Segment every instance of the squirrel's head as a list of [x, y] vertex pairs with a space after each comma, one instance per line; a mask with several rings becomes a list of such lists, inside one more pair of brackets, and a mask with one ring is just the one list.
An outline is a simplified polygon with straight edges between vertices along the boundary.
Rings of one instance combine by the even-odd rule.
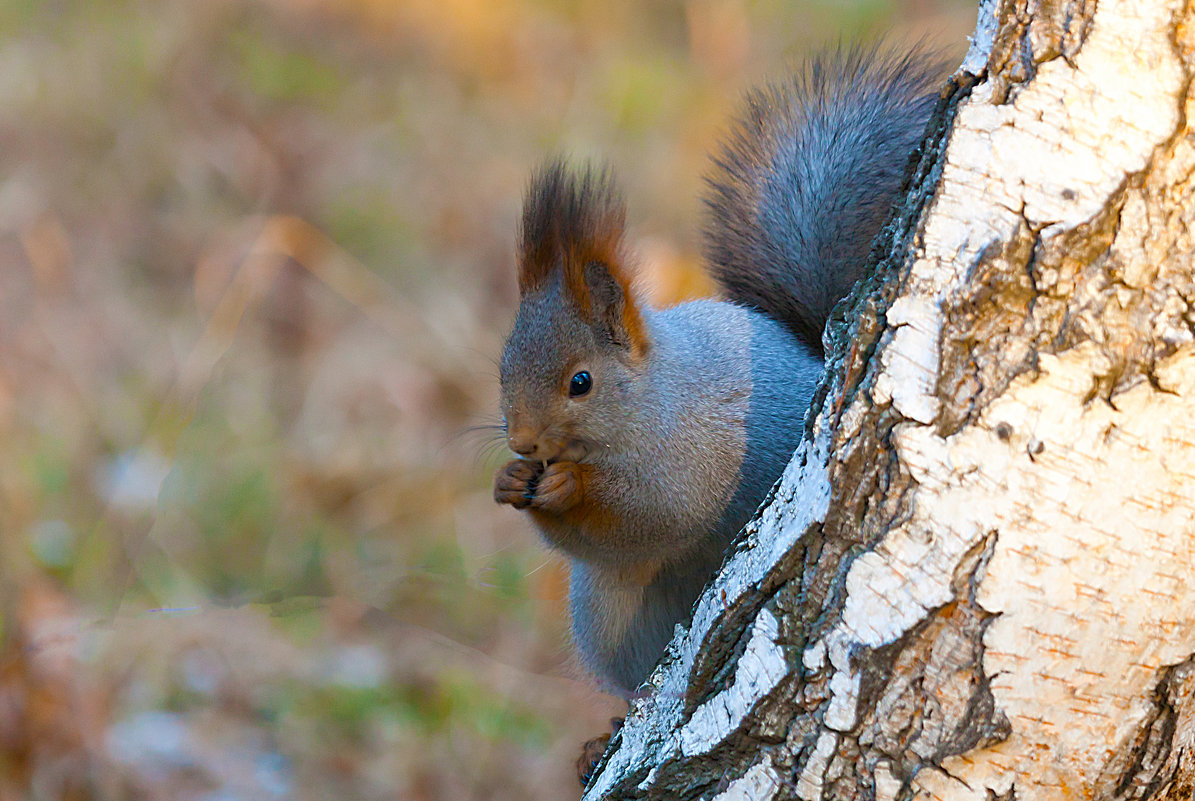
[[533, 175], [525, 200], [519, 238], [519, 268], [520, 308], [501, 360], [501, 388], [508, 444], [518, 454], [537, 461], [580, 461], [595, 450], [608, 448], [626, 426], [626, 403], [651, 348], [642, 317], [631, 290], [624, 245], [625, 206], [608, 171], [588, 167], [572, 173], [561, 161], [552, 161]]

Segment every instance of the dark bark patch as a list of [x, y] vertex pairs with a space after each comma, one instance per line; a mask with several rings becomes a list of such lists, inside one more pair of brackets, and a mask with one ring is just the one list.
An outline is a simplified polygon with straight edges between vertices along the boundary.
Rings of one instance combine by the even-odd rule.
[[983, 633], [995, 616], [980, 607], [974, 596], [996, 543], [994, 532], [976, 544], [957, 566], [954, 584], [955, 600], [935, 610], [897, 642], [866, 655], [862, 673], [860, 709], [866, 715], [858, 729], [858, 742], [865, 747], [865, 762], [871, 771], [882, 758], [889, 763], [891, 771], [907, 785], [925, 767], [940, 767], [945, 758], [998, 742], [1010, 736], [1010, 724], [997, 708], [983, 665]]
[[1017, 377], [1036, 372], [1040, 353], [1059, 354], [1085, 343], [1095, 343], [1105, 358], [1103, 369], [1093, 372], [1087, 402], [1102, 401], [1115, 405], [1115, 396], [1150, 378], [1153, 363], [1175, 349], [1155, 336], [1159, 324], [1179, 325], [1167, 285], [1191, 288], [1190, 270], [1166, 272], [1163, 266], [1147, 281], [1126, 282], [1127, 266], [1118, 262], [1113, 246], [1129, 193], [1141, 193], [1139, 175], [1125, 181], [1100, 212], [1087, 223], [1048, 238], [1024, 223], [1008, 242], [985, 251], [972, 267], [968, 285], [942, 303], [941, 363], [936, 392], [944, 401], [936, 432], [945, 438], [975, 421], [992, 400], [1000, 396]]
[[1000, 246], [988, 248], [971, 268], [967, 289], [944, 301], [941, 306], [944, 322], [941, 339], [937, 394], [944, 402], [936, 425], [939, 436], [950, 436], [970, 421], [989, 400], [1000, 395], [1017, 376], [1036, 368], [1036, 358], [1032, 337], [1025, 336], [1031, 324], [1037, 292], [1030, 272], [1038, 242], [1037, 235], [1023, 222], [1014, 234]]
[[1195, 654], [1182, 663], [1164, 668], [1160, 671], [1150, 712], [1129, 740], [1116, 749], [1116, 755], [1105, 768], [1096, 784], [1095, 801], [1190, 801], [1195, 789]]
[[993, 85], [993, 103], [1002, 104], [1009, 101], [1018, 86], [1029, 83], [1035, 77], [1039, 65], [1060, 57], [1072, 62], [1089, 32], [1095, 0], [1003, 0], [997, 12], [1000, 33], [994, 42], [988, 62], [988, 76]]
[[[873, 244], [864, 276], [847, 296], [837, 304], [829, 318], [824, 335], [828, 368], [813, 398], [812, 408], [822, 409], [828, 396], [837, 398], [829, 425], [837, 427], [843, 411], [853, 403], [858, 392], [869, 386], [878, 366], [872, 357], [886, 328], [884, 316], [889, 305], [902, 291], [909, 266], [918, 221], [937, 190], [944, 166], [944, 154], [959, 104], [969, 96], [975, 83], [974, 76], [962, 74], [952, 78], [943, 88], [921, 144], [912, 155], [901, 196]], [[807, 435], [812, 426], [815, 415], [807, 417]]]
[[759, 587], [749, 590], [736, 599], [720, 598], [725, 608], [707, 634], [690, 674], [683, 714], [686, 719], [704, 702], [726, 688], [733, 680], [736, 667], [748, 641], [752, 623], [762, 608], [769, 608], [782, 623], [779, 641], [797, 653], [804, 647], [803, 628], [791, 624], [795, 612], [803, 607], [799, 597], [799, 588], [809, 562], [808, 551], [820, 544], [816, 531], [808, 532], [773, 568]]
[[756, 588], [744, 593], [736, 599], [722, 598], [725, 608], [706, 636], [690, 674], [685, 699], [683, 716], [687, 719], [698, 706], [725, 689], [733, 680], [736, 665], [745, 648], [752, 623], [767, 597]]

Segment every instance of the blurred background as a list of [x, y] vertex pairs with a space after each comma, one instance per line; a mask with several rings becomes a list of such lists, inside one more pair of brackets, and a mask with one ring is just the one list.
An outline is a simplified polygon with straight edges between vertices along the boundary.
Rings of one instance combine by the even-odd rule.
[[658, 304], [708, 292], [699, 257], [701, 173], [741, 91], [818, 44], [888, 32], [907, 41], [924, 35], [961, 55], [975, 15], [972, 0], [578, 0], [0, 0], [0, 799], [568, 799], [579, 796], [573, 764], [581, 742], [603, 732], [624, 704], [595, 690], [569, 655], [563, 561], [543, 549], [521, 514], [491, 502], [490, 477], [506, 450], [483, 426], [496, 422], [496, 359], [516, 305], [512, 246], [520, 196], [530, 168], [550, 151], [608, 159], [623, 179], [646, 288]]

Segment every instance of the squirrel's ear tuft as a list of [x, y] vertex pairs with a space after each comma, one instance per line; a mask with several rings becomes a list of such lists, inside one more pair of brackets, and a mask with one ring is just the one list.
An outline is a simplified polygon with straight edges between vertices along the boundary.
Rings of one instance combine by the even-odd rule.
[[614, 342], [626, 348], [634, 359], [646, 352], [646, 333], [631, 291], [627, 252], [624, 247], [625, 205], [609, 169], [586, 165], [573, 171], [560, 159], [553, 159], [534, 173], [525, 199], [519, 237], [519, 286], [521, 295], [538, 289], [559, 271], [567, 298], [582, 318], [604, 330]]
[[583, 269], [587, 261], [598, 260], [614, 264], [621, 261], [623, 232], [625, 227], [625, 206], [609, 170], [588, 165], [574, 171], [560, 158], [547, 162], [533, 174], [525, 198], [519, 236], [519, 285], [521, 294], [538, 288], [556, 271], [563, 271], [568, 289], [584, 292]]

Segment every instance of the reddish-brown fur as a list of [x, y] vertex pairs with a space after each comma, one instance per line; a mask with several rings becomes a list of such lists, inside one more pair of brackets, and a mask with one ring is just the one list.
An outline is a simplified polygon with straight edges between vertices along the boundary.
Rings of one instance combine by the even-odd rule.
[[[548, 466], [536, 492], [536, 496], [530, 511], [538, 524], [546, 528], [580, 529], [589, 532], [618, 532], [626, 525], [610, 508], [599, 501], [599, 493], [594, 491], [593, 485], [600, 482], [600, 476], [590, 464], [556, 463]], [[545, 487], [544, 479], [557, 479]]]
[[536, 490], [534, 508], [562, 517], [575, 509], [581, 514], [585, 508], [585, 483], [593, 467], [572, 462], [556, 462], [547, 466], [539, 481]]

